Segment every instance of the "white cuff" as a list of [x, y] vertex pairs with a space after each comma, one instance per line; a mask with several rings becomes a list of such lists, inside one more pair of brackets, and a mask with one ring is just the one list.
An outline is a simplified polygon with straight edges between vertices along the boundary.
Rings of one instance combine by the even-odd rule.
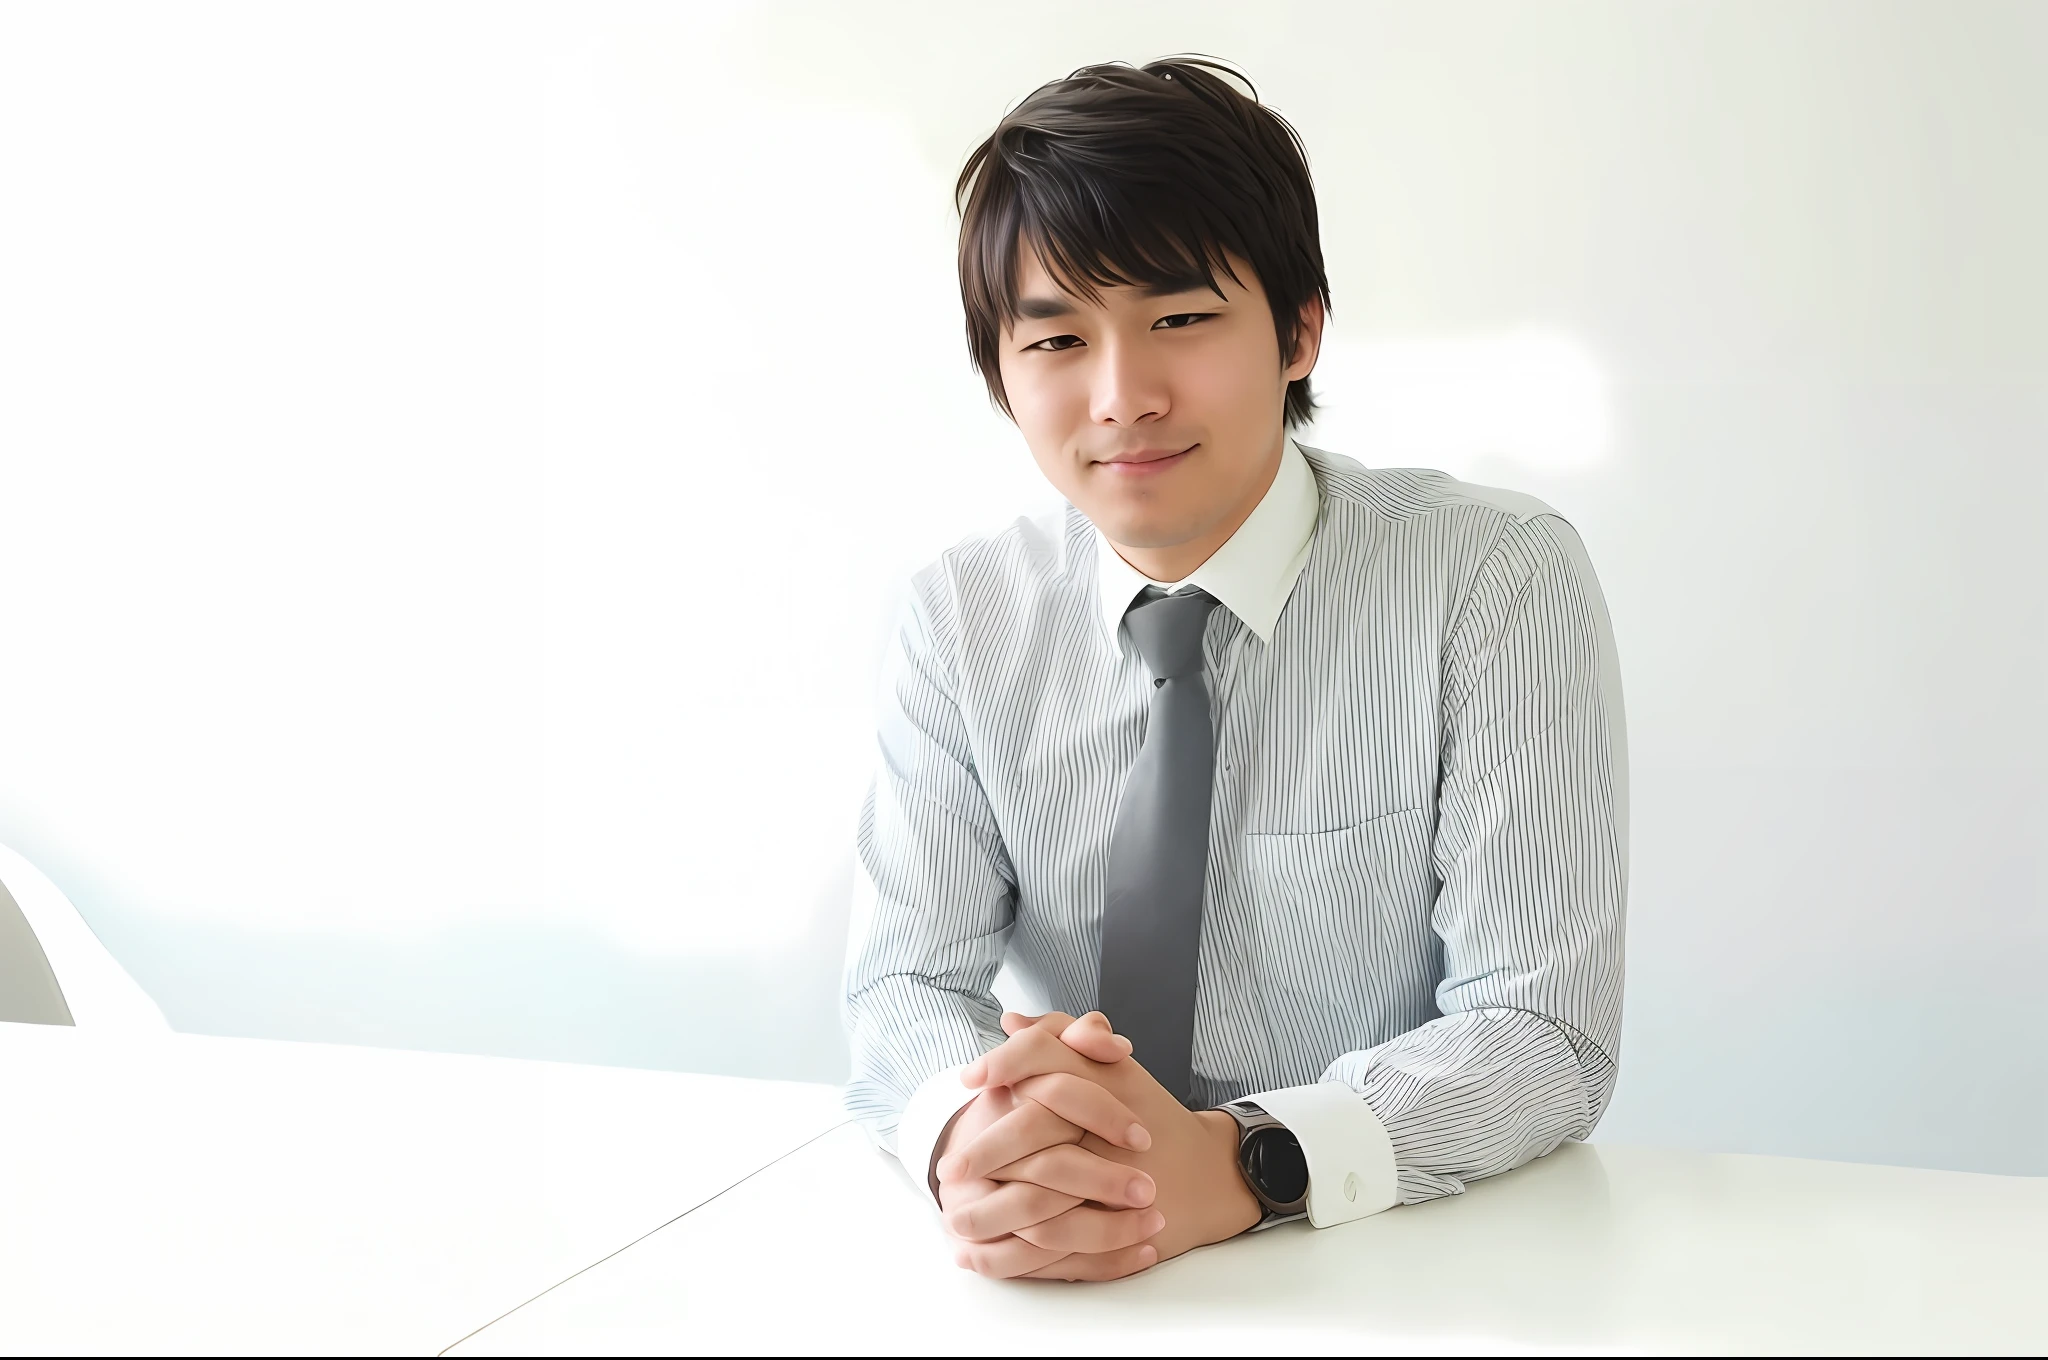
[[1380, 1212], [1398, 1202], [1395, 1157], [1385, 1127], [1360, 1094], [1343, 1082], [1327, 1081], [1242, 1097], [1264, 1109], [1294, 1134], [1304, 1153], [1309, 1173], [1307, 1212], [1312, 1224], [1320, 1229]]
[[980, 1091], [963, 1086], [959, 1077], [966, 1064], [959, 1064], [936, 1073], [924, 1081], [912, 1095], [900, 1118], [897, 1133], [897, 1154], [914, 1184], [938, 1204], [933, 1173], [934, 1154], [940, 1137], [955, 1114], [978, 1095]]

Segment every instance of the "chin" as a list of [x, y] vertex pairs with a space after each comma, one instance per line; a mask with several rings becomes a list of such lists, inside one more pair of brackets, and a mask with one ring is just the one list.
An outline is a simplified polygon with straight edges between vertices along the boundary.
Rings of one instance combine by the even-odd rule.
[[1089, 516], [1114, 543], [1125, 547], [1150, 550], [1174, 547], [1196, 535], [1181, 517], [1168, 517], [1157, 514], [1107, 508], [1107, 514]]

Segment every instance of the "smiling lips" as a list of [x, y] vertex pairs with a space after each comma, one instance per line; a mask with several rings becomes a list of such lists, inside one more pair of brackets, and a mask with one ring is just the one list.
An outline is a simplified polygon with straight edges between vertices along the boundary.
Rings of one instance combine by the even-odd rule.
[[1097, 461], [1115, 475], [1128, 476], [1154, 475], [1179, 465], [1198, 445], [1192, 445], [1182, 449], [1145, 449], [1116, 454], [1109, 459]]

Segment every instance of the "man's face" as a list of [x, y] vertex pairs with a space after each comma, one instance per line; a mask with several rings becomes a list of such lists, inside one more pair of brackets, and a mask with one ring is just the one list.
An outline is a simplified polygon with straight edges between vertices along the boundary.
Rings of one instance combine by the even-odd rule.
[[1097, 304], [1062, 290], [1030, 249], [1020, 247], [1019, 320], [1003, 337], [999, 370], [1014, 418], [1044, 476], [1116, 545], [1145, 550], [1172, 549], [1233, 531], [1269, 485], [1283, 439], [1286, 384], [1312, 369], [1322, 313], [1313, 303], [1295, 363], [1283, 367], [1267, 295], [1246, 261], [1230, 258], [1240, 283], [1218, 271], [1220, 295], [1199, 284], [1191, 291], [1155, 293], [1133, 286], [1105, 288]]

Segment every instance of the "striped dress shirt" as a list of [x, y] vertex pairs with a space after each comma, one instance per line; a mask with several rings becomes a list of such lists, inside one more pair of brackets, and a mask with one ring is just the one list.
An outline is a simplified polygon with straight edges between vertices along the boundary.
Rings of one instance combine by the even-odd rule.
[[[1320, 1226], [1451, 1193], [1591, 1132], [1617, 1077], [1627, 865], [1626, 749], [1618, 662], [1604, 602], [1578, 533], [1542, 501], [1423, 470], [1376, 470], [1287, 440], [1273, 484], [1244, 526], [1186, 582], [1218, 595], [1203, 640], [1216, 752], [1193, 1045], [1195, 1105], [1253, 1097], [1298, 1135], [1310, 1166], [1309, 1217]], [[1094, 1010], [1108, 849], [1120, 789], [1142, 743], [1152, 684], [1120, 617], [1144, 582], [1074, 507], [959, 543], [914, 577], [881, 686], [878, 774], [862, 806], [844, 1006], [854, 1057], [847, 1107], [924, 1185], [938, 1132], [967, 1098], [957, 1068], [1004, 1041], [993, 985], [1000, 969], [1037, 1009]]]

